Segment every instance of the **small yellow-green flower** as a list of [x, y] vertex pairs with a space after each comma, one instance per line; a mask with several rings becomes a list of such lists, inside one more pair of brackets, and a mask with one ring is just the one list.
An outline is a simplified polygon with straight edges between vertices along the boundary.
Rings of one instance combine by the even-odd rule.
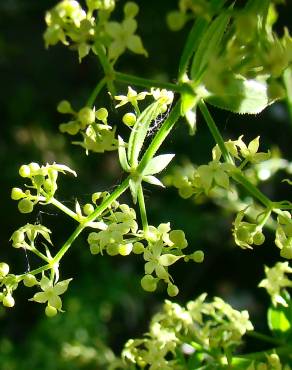
[[54, 285], [52, 281], [47, 277], [43, 276], [40, 282], [40, 286], [43, 291], [41, 292], [36, 293], [31, 300], [34, 301], [38, 303], [44, 303], [48, 302], [48, 306], [53, 307], [58, 311], [62, 312], [62, 301], [60, 297], [59, 296], [64, 293], [67, 289], [69, 284], [72, 279], [70, 279], [64, 280], [59, 282]]

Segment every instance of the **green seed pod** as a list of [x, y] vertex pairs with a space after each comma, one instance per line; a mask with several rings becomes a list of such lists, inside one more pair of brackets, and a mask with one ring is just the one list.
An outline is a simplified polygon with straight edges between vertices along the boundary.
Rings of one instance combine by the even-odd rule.
[[185, 240], [185, 235], [183, 231], [181, 230], [173, 230], [169, 233], [169, 237], [171, 241], [175, 244], [175, 246], [181, 249], [182, 249], [186, 248], [188, 244], [186, 238]]
[[95, 114], [94, 110], [88, 107], [83, 107], [78, 113], [78, 118], [83, 128], [84, 128], [88, 125], [93, 123], [95, 120]]
[[2, 278], [6, 276], [9, 272], [9, 265], [7, 263], [3, 262], [1, 262], [0, 265], [0, 278]]
[[179, 290], [177, 286], [173, 284], [169, 283], [171, 284], [168, 284], [167, 291], [168, 295], [171, 297], [177, 296], [179, 292]]
[[155, 278], [151, 275], [145, 275], [141, 280], [141, 285], [144, 290], [150, 292], [154, 292], [156, 290], [157, 286], [157, 282]]
[[67, 113], [72, 113], [72, 108], [70, 102], [66, 100], [62, 100], [58, 105], [57, 107], [57, 111], [60, 113], [66, 114]]
[[101, 108], [97, 110], [95, 114], [96, 118], [101, 121], [105, 122], [106, 121], [108, 116], [108, 112], [106, 108]]
[[131, 127], [132, 126], [136, 123], [136, 115], [133, 113], [127, 113], [123, 116], [122, 120], [125, 125], [126, 123], [126, 125]]
[[24, 196], [25, 198], [25, 194], [22, 190], [22, 189], [14, 187], [11, 192], [11, 199], [15, 200], [19, 200], [23, 198]]
[[11, 294], [9, 292], [3, 299], [2, 304], [3, 302], [3, 306], [10, 308], [14, 306], [15, 305], [15, 301]]
[[27, 199], [21, 199], [18, 204], [18, 208], [21, 213], [31, 213], [33, 210], [33, 202]]
[[68, 133], [70, 135], [75, 135], [79, 132], [80, 128], [78, 121], [71, 121], [67, 123], [63, 123], [59, 125], [59, 128], [60, 132], [64, 133]]
[[31, 287], [37, 284], [38, 283], [36, 277], [34, 275], [30, 274], [26, 274], [23, 280], [24, 285], [27, 287]]
[[22, 165], [19, 170], [19, 175], [22, 177], [27, 178], [25, 177], [30, 177], [31, 173], [30, 167], [27, 165]]
[[92, 204], [88, 203], [84, 205], [83, 210], [84, 214], [88, 216], [89, 215], [93, 213], [94, 211], [94, 206]]
[[57, 309], [54, 307], [48, 304], [45, 310], [45, 313], [47, 317], [52, 317], [56, 316], [57, 312]]
[[194, 262], [198, 263], [202, 263], [204, 260], [204, 252], [202, 250], [199, 250], [195, 251], [192, 255], [192, 259], [193, 257]]

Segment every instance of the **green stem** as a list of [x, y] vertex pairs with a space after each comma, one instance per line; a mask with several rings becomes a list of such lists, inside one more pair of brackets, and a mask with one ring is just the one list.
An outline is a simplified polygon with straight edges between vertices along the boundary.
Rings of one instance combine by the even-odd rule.
[[146, 166], [153, 157], [164, 141], [165, 139], [171, 131], [180, 116], [180, 111], [181, 101], [179, 100], [171, 111], [168, 117], [162, 125], [156, 134], [151, 143], [145, 152], [137, 168], [137, 173], [142, 173]]
[[225, 145], [224, 141], [208, 109], [206, 105], [202, 99], [198, 104], [199, 107], [202, 113], [210, 131], [215, 141], [218, 145], [224, 158], [225, 162], [233, 164], [233, 160]]
[[53, 259], [53, 264], [58, 263], [70, 247], [74, 241], [83, 230], [85, 228], [93, 221], [107, 208], [111, 205], [113, 201], [117, 199], [129, 186], [129, 176], [116, 188], [114, 192], [109, 195], [102, 203], [101, 205], [96, 208], [94, 212], [84, 219], [77, 227], [58, 252]]
[[54, 205], [55, 206], [60, 210], [66, 214], [70, 217], [77, 221], [78, 221], [78, 217], [77, 214], [67, 207], [62, 203], [53, 197], [53, 198], [50, 199], [49, 203]]
[[290, 65], [285, 71], [283, 75], [283, 81], [287, 92], [286, 99], [288, 110], [290, 117], [291, 123], [292, 121], [292, 68]]
[[187, 88], [183, 85], [179, 85], [167, 82], [163, 82], [155, 80], [147, 79], [119, 72], [115, 72], [114, 77], [115, 80], [119, 82], [125, 83], [148, 88], [155, 87], [159, 88], [163, 88], [174, 91], [180, 93], [182, 93]]
[[140, 184], [138, 191], [138, 202], [140, 211], [141, 221], [142, 219], [143, 231], [146, 233], [148, 230], [148, 223], [146, 210], [144, 197], [142, 185]]
[[255, 338], [260, 340], [261, 341], [262, 341], [276, 345], [283, 345], [283, 343], [282, 341], [264, 334], [254, 331], [250, 331], [246, 333], [247, 336]]
[[245, 188], [248, 192], [250, 194], [259, 201], [268, 209], [272, 209], [273, 202], [268, 198], [254, 185], [239, 171], [234, 171], [231, 175], [233, 179]]
[[113, 83], [114, 76], [114, 72], [113, 68], [111, 64], [108, 60], [103, 46], [97, 42], [94, 46], [95, 50], [97, 53], [100, 62], [104, 71], [106, 82], [109, 90], [112, 96], [116, 96], [116, 92], [115, 87]]
[[100, 80], [92, 92], [88, 100], [87, 101], [86, 105], [90, 107], [92, 107], [97, 96], [102, 89], [105, 85], [107, 81], [105, 76], [102, 80]]

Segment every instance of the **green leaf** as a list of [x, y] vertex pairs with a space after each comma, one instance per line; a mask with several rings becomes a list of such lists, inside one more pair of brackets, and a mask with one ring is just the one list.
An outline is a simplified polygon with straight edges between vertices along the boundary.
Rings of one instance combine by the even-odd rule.
[[173, 158], [176, 155], [172, 154], [163, 154], [155, 157], [150, 160], [143, 171], [143, 175], [152, 175], [156, 174], [160, 172], [167, 167], [167, 166]]
[[230, 19], [230, 12], [223, 12], [212, 21], [208, 28], [204, 33], [202, 37], [199, 45], [194, 57], [191, 69], [191, 76], [192, 80], [197, 81], [201, 78], [204, 71], [208, 64], [208, 63], [212, 56], [216, 55], [220, 43]]
[[134, 204], [138, 203], [137, 202], [138, 193], [139, 187], [141, 183], [141, 182], [136, 180], [130, 179], [129, 181], [129, 185], [133, 201]]
[[138, 158], [144, 142], [147, 132], [152, 120], [156, 118], [159, 112], [160, 104], [159, 102], [155, 102], [150, 105], [141, 113], [136, 122], [133, 128], [129, 139], [128, 148], [128, 157], [129, 163], [131, 167], [137, 166], [138, 162]]
[[126, 151], [126, 145], [122, 138], [123, 137], [118, 136], [118, 141], [119, 145], [118, 149], [119, 161], [121, 166], [124, 171], [128, 172], [130, 171], [130, 167], [128, 163]]
[[[208, 26], [209, 21], [204, 18], [200, 17], [195, 21], [186, 41], [185, 46], [182, 53], [179, 64], [179, 80], [182, 79], [187, 70], [190, 59], [199, 46], [200, 41], [204, 34]], [[214, 0], [210, 2], [213, 8], [214, 13], [221, 9], [226, 0]]]
[[209, 103], [215, 106], [235, 113], [247, 114], [255, 114], [259, 113], [263, 110], [270, 104], [274, 101], [269, 100], [267, 84], [265, 81], [251, 80], [246, 80], [242, 78], [235, 77], [230, 84], [226, 85], [223, 95], [217, 96], [210, 96], [205, 100]]
[[202, 18], [197, 18], [189, 34], [184, 48], [180, 59], [179, 68], [179, 79], [182, 79], [184, 75], [186, 72], [189, 62], [189, 61], [193, 54], [197, 49], [201, 38], [205, 31], [208, 25], [208, 21], [206, 19]]
[[170, 254], [164, 254], [159, 257], [159, 263], [163, 266], [169, 266], [173, 264], [181, 258], [184, 256], [177, 256]]
[[289, 334], [291, 334], [292, 316], [292, 302], [287, 291], [284, 298], [288, 305], [287, 307], [280, 305], [276, 306], [272, 306], [268, 309], [267, 318], [269, 329], [277, 336], [281, 337], [285, 337]]

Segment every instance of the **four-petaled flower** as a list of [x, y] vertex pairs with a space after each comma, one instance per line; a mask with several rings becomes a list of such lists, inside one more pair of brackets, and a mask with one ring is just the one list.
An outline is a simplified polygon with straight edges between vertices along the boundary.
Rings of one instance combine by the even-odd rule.
[[40, 303], [44, 303], [48, 302], [48, 306], [53, 307], [58, 311], [62, 312], [62, 299], [58, 296], [62, 294], [67, 290], [69, 282], [73, 279], [69, 279], [61, 281], [53, 285], [53, 283], [48, 277], [44, 276], [43, 276], [40, 282], [40, 286], [43, 291], [44, 292], [39, 292], [35, 294], [31, 300]]
[[115, 106], [117, 108], [122, 106], [128, 103], [132, 104], [134, 107], [135, 108], [136, 108], [138, 99], [139, 100], [143, 100], [148, 93], [146, 92], [137, 93], [136, 91], [129, 86], [128, 87], [128, 91], [127, 95], [119, 95], [114, 97], [116, 101], [117, 100], [121, 102]]
[[137, 22], [132, 18], [126, 18], [122, 23], [114, 22], [110, 22], [106, 23], [105, 28], [106, 33], [110, 36], [113, 40], [108, 49], [108, 56], [111, 61], [117, 58], [127, 49], [128, 49], [135, 53], [139, 54], [143, 54], [147, 57], [147, 52], [144, 48], [140, 37], [134, 34], [137, 28]]

